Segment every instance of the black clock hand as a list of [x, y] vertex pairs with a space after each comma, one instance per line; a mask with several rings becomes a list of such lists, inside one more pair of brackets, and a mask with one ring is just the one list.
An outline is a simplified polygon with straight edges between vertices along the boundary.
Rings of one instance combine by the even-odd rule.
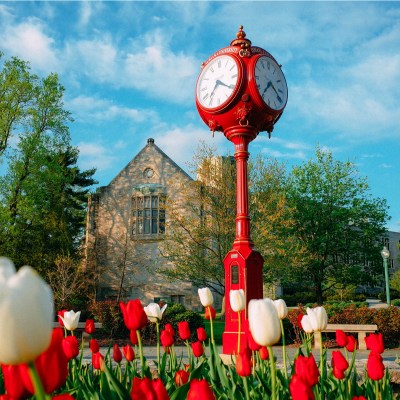
[[272, 82], [270, 81], [269, 81], [266, 87], [261, 95], [262, 99], [265, 93], [266, 93], [269, 88], [270, 87], [272, 86]]
[[277, 100], [281, 103], [282, 103], [282, 99], [279, 95], [273, 84], [271, 82], [271, 85], [276, 94], [277, 98]]

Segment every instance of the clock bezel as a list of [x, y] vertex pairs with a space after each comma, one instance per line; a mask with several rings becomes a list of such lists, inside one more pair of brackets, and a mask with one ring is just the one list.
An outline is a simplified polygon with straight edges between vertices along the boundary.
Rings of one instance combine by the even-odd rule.
[[[219, 113], [227, 109], [235, 100], [239, 91], [242, 89], [244, 80], [244, 66], [242, 60], [241, 60], [233, 54], [216, 54], [211, 57], [205, 62], [199, 75], [197, 79], [195, 93], [196, 102], [198, 107], [210, 113]], [[205, 72], [208, 65], [217, 59], [217, 58], [228, 57], [234, 60], [236, 64], [238, 73], [238, 77], [234, 88], [230, 96], [226, 100], [225, 102], [215, 107], [208, 107], [202, 104], [199, 98], [199, 94], [198, 90], [201, 79]]]
[[[249, 88], [255, 102], [262, 107], [266, 107], [270, 110], [275, 113], [281, 113], [287, 104], [288, 98], [288, 88], [286, 78], [279, 64], [271, 55], [265, 54], [259, 54], [253, 58], [249, 66]], [[280, 71], [284, 81], [286, 89], [286, 98], [282, 107], [277, 109], [273, 108], [266, 103], [262, 97], [259, 91], [257, 86], [256, 75], [256, 67], [257, 63], [261, 58], [265, 58], [269, 59], [276, 64]]]

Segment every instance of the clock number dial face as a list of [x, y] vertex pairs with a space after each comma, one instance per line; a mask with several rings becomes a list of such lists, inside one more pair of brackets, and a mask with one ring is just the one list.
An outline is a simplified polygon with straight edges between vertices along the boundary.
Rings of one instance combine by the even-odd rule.
[[196, 93], [197, 99], [201, 106], [208, 109], [216, 109], [228, 104], [236, 92], [235, 90], [238, 86], [240, 73], [238, 65], [234, 58], [226, 55], [216, 57], [205, 66], [200, 75], [197, 84]]
[[256, 62], [254, 70], [255, 79], [257, 90], [265, 104], [270, 108], [274, 110], [280, 110], [284, 108], [286, 104], [288, 94], [286, 81], [281, 69], [277, 63], [269, 57], [265, 56], [261, 56]]

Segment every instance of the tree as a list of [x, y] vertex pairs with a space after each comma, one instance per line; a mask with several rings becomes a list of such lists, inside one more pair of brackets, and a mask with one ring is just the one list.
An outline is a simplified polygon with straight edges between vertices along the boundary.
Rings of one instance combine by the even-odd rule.
[[194, 157], [194, 161], [191, 166], [193, 174], [197, 175], [197, 179], [181, 188], [181, 201], [167, 204], [168, 223], [166, 229], [166, 235], [161, 253], [173, 263], [174, 267], [160, 271], [171, 279], [188, 280], [198, 287], [208, 286], [222, 295], [224, 294], [224, 275], [223, 260], [227, 253], [231, 249], [235, 234], [236, 189], [235, 166], [231, 157], [218, 157], [214, 149], [203, 144], [198, 150]]
[[303, 254], [305, 250], [302, 244], [291, 231], [295, 222], [292, 217], [292, 211], [288, 204], [285, 183], [287, 173], [285, 165], [272, 158], [266, 158], [259, 154], [254, 160], [249, 163], [249, 211], [251, 219], [251, 236], [257, 249], [262, 255], [264, 259], [263, 278], [265, 283], [276, 284], [284, 284], [297, 278], [293, 272], [293, 265], [301, 266], [303, 259]]
[[318, 302], [322, 303], [324, 292], [340, 284], [352, 284], [373, 283], [381, 268], [381, 236], [385, 231], [384, 225], [388, 218], [386, 200], [371, 197], [366, 179], [359, 176], [355, 165], [350, 162], [342, 162], [334, 160], [332, 154], [316, 148], [316, 159], [294, 168], [288, 178], [286, 190], [288, 203], [291, 210], [292, 218], [295, 222], [290, 229], [291, 235], [296, 236], [306, 251], [303, 254], [303, 262], [299, 265], [292, 265], [293, 269], [301, 273], [303, 281], [309, 281], [314, 289]]
[[[2, 138], [3, 148], [8, 143], [7, 152], [3, 152], [7, 172], [0, 179], [0, 253], [13, 259], [16, 265], [31, 264], [43, 273], [53, 264], [59, 254], [77, 257], [85, 219], [86, 198], [89, 186], [96, 183], [93, 178], [94, 170], [80, 171], [76, 165], [79, 153], [76, 148], [71, 147], [68, 124], [72, 120], [69, 112], [64, 109], [63, 99], [64, 89], [55, 73], [41, 79], [29, 73], [28, 65], [14, 58], [11, 64], [20, 68], [21, 73], [13, 75], [14, 81], [9, 79], [6, 93], [13, 92], [12, 83], [18, 88], [24, 85], [16, 78], [29, 82], [30, 90], [25, 93], [27, 97], [24, 102], [0, 102], [6, 114], [20, 116], [9, 119], [8, 128], [3, 130]], [[9, 146], [11, 134], [18, 135], [15, 146]], [[11, 107], [21, 108], [18, 112]]]

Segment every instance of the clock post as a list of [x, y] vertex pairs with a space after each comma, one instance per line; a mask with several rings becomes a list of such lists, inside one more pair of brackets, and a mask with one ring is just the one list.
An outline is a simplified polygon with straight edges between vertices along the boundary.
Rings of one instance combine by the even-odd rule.
[[[249, 157], [248, 144], [257, 137], [259, 132], [266, 131], [270, 135], [276, 123], [282, 114], [287, 102], [288, 94], [285, 78], [280, 67], [272, 55], [262, 48], [252, 46], [241, 25], [236, 37], [228, 46], [216, 52], [204, 63], [196, 85], [196, 106], [201, 117], [213, 132], [218, 131], [223, 132], [226, 138], [233, 143], [235, 152], [237, 188], [236, 197], [236, 234], [232, 248], [224, 258], [225, 282], [225, 302], [226, 306], [225, 325], [223, 336], [223, 354], [231, 354], [237, 351], [238, 336], [241, 343], [241, 348], [247, 346], [247, 335], [249, 328], [247, 315], [247, 304], [252, 299], [263, 298], [263, 259], [260, 253], [255, 250], [250, 234], [250, 220], [248, 206], [248, 185], [247, 162]], [[229, 299], [230, 290], [244, 289], [246, 301], [246, 307], [241, 313], [242, 328], [239, 333], [239, 314], [232, 310]]]

